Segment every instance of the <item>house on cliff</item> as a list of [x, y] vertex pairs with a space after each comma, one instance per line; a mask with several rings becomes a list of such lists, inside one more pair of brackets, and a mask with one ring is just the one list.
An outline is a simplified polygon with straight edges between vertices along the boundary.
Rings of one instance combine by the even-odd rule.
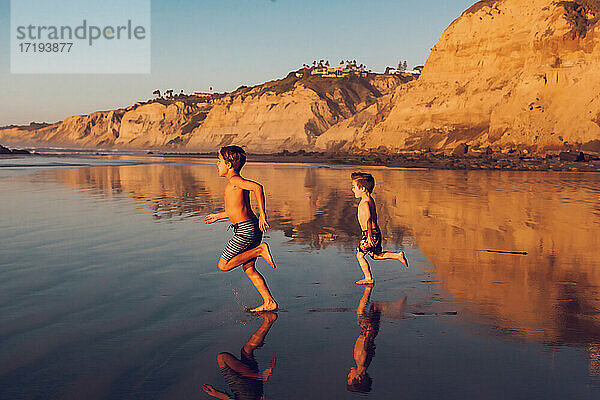
[[351, 68], [346, 67], [332, 68], [323, 66], [319, 66], [311, 70], [311, 75], [316, 75], [324, 77], [340, 78], [345, 77], [352, 75], [363, 77], [366, 77], [368, 73], [366, 71], [362, 71]]
[[419, 76], [421, 73], [422, 67], [416, 67], [412, 70], [405, 70], [397, 69], [390, 67], [386, 67], [385, 74], [394, 75], [398, 75], [403, 76], [401, 75]]

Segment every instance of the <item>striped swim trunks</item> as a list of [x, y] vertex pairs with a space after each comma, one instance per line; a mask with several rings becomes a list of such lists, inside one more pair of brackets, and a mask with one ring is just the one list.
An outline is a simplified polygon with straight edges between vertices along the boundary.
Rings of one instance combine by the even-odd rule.
[[227, 261], [231, 260], [235, 256], [246, 251], [258, 246], [261, 243], [263, 234], [259, 227], [257, 218], [253, 218], [232, 225], [234, 232], [234, 236], [230, 239], [222, 253], [221, 258]]

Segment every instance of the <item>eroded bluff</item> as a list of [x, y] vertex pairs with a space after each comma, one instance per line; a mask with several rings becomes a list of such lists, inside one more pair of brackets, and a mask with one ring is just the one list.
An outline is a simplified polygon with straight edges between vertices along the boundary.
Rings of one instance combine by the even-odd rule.
[[489, 0], [476, 3], [449, 26], [431, 52], [421, 76], [417, 81], [398, 87], [394, 94], [326, 132], [317, 139], [317, 147], [367, 150], [450, 149], [461, 143], [500, 149], [523, 148], [539, 152], [569, 148], [600, 151], [600, 46], [599, 35], [600, 0], [561, 1], [543, 0]]
[[331, 127], [373, 104], [384, 95], [389, 95], [399, 85], [409, 80], [409, 77], [371, 74], [367, 77], [351, 76], [343, 78], [326, 78], [312, 75], [304, 69], [301, 74], [290, 73], [286, 78], [269, 82], [253, 87], [241, 87], [231, 93], [202, 96], [176, 96], [172, 99], [160, 99], [134, 105], [125, 109], [95, 112], [91, 114], [70, 117], [61, 122], [37, 129], [26, 127], [16, 127], [0, 130], [0, 140], [6, 143], [31, 144], [47, 143], [57, 145], [82, 147], [127, 148], [161, 148], [190, 151], [214, 151], [221, 146], [232, 143], [244, 146], [251, 152], [272, 152], [313, 148], [316, 138]]

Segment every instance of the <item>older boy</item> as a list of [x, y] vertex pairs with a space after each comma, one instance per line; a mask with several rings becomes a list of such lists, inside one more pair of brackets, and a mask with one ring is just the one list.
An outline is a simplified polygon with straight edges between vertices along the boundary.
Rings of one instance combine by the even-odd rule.
[[377, 220], [376, 206], [374, 200], [371, 195], [375, 185], [375, 181], [371, 174], [359, 172], [355, 172], [351, 174], [352, 184], [352, 190], [356, 198], [360, 199], [358, 210], [358, 219], [362, 233], [356, 256], [365, 277], [355, 283], [359, 285], [373, 284], [374, 280], [371, 273], [369, 265], [364, 255], [369, 255], [375, 260], [392, 259], [396, 259], [400, 261], [408, 268], [408, 263], [403, 252], [383, 252], [381, 245], [381, 235]]
[[[255, 268], [256, 257], [263, 257], [271, 267], [275, 267], [268, 245], [262, 241], [262, 234], [269, 226], [266, 219], [265, 206], [265, 200], [263, 188], [259, 183], [240, 177], [240, 171], [246, 160], [246, 155], [243, 149], [237, 146], [225, 146], [219, 150], [217, 165], [219, 175], [228, 179], [224, 197], [225, 211], [207, 215], [204, 219], [207, 224], [223, 219], [229, 218], [234, 229], [234, 235], [227, 244], [218, 263], [218, 268], [223, 271], [229, 271], [240, 265], [263, 298], [264, 304], [249, 311], [258, 312], [276, 310], [278, 306], [271, 294], [262, 275]], [[250, 206], [249, 192], [253, 192], [258, 204], [259, 216], [258, 219]]]

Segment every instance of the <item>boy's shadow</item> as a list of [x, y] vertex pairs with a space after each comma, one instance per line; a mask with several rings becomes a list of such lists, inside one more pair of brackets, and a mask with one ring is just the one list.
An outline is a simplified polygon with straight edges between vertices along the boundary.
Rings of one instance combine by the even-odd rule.
[[352, 392], [367, 393], [371, 390], [372, 384], [372, 380], [367, 371], [368, 368], [375, 354], [375, 339], [379, 331], [380, 321], [382, 314], [388, 318], [397, 319], [403, 318], [403, 313], [406, 303], [407, 297], [393, 302], [373, 302], [367, 310], [373, 286], [374, 285], [365, 285], [364, 291], [357, 308], [357, 322], [361, 329], [360, 334], [356, 340], [353, 353], [356, 365], [350, 368], [347, 379], [347, 390]]
[[241, 349], [240, 359], [236, 358], [233, 354], [226, 352], [219, 353], [217, 356], [217, 363], [220, 371], [233, 394], [231, 395], [217, 390], [212, 386], [205, 383], [202, 387], [205, 392], [214, 397], [221, 399], [260, 399], [264, 398], [264, 392], [263, 383], [268, 380], [275, 365], [276, 358], [274, 356], [265, 370], [259, 371], [258, 365], [254, 357], [254, 350], [258, 348], [262, 347], [264, 340], [271, 327], [277, 318], [277, 314], [273, 312], [263, 312], [261, 315], [263, 322], [256, 332], [251, 336]]

